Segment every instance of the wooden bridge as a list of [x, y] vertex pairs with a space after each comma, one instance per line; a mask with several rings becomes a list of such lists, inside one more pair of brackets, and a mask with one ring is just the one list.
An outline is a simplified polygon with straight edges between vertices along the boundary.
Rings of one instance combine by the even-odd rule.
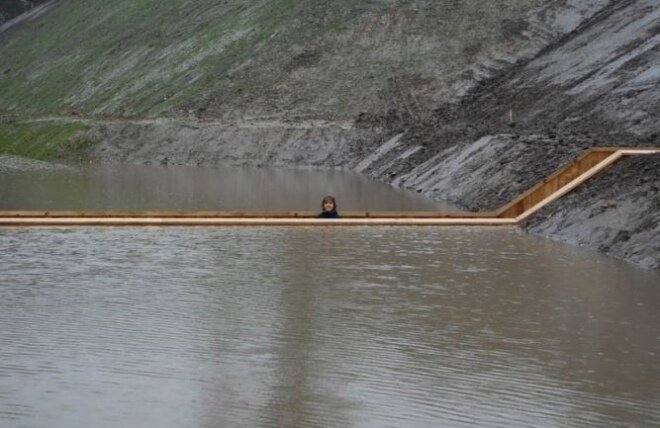
[[150, 225], [165, 226], [267, 225], [476, 225], [489, 226], [517, 224], [548, 204], [559, 198], [625, 156], [660, 153], [660, 148], [632, 148], [596, 147], [587, 150], [578, 157], [513, 200], [496, 211], [483, 212], [431, 211], [416, 212], [356, 211], [342, 211], [342, 219], [320, 219], [316, 211], [143, 211], [136, 212], [122, 211], [0, 211], [0, 226], [146, 226]]

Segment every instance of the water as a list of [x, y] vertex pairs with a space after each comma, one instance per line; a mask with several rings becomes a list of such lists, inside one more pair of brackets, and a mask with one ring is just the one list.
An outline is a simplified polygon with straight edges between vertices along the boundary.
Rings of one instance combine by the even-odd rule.
[[[52, 228], [0, 228], [0, 427], [395, 427], [546, 426], [551, 427], [660, 426], [660, 276], [595, 253], [532, 237], [512, 228], [370, 227], [198, 227]], [[126, 167], [75, 171], [0, 174], [0, 202], [4, 208], [65, 209], [315, 209], [320, 194], [336, 193], [348, 209], [424, 209], [429, 202], [382, 185], [337, 172], [246, 170], [209, 170]]]
[[69, 210], [282, 210], [319, 210], [322, 197], [328, 194], [336, 196], [340, 210], [450, 210], [456, 208], [446, 204], [441, 204], [351, 172], [332, 170], [295, 170], [227, 168], [219, 169], [178, 166], [100, 165], [81, 169], [59, 170], [19, 171], [0, 173], [0, 209]]
[[583, 250], [537, 239], [509, 228], [303, 227], [148, 228], [0, 228], [0, 427], [217, 427], [290, 427], [571, 426], [651, 426], [660, 424], [660, 290], [658, 276]]

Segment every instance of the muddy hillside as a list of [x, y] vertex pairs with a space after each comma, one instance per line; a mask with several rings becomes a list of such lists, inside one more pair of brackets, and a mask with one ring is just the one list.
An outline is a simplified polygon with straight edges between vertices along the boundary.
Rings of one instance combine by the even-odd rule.
[[[339, 167], [356, 170], [380, 180], [475, 210], [496, 208], [590, 146], [660, 146], [660, 4], [655, 0], [545, 0], [494, 2], [441, 0], [381, 0], [372, 2], [254, 1], [181, 0], [163, 3], [152, 0], [105, 2], [97, 0], [53, 0], [38, 18], [9, 21], [0, 30], [0, 112], [5, 118], [0, 125], [0, 151], [36, 157], [63, 155], [61, 150], [39, 151], [14, 141], [38, 140], [45, 135], [53, 141], [83, 140], [92, 158], [100, 161], [206, 165], [253, 165]], [[649, 268], [660, 269], [658, 202], [660, 175], [656, 157], [623, 162], [607, 177], [589, 184], [587, 197], [572, 196], [532, 219], [527, 226], [531, 232], [603, 251]]]
[[31, 10], [37, 6], [49, 0], [4, 0], [0, 5], [0, 25], [1, 25], [14, 18]]

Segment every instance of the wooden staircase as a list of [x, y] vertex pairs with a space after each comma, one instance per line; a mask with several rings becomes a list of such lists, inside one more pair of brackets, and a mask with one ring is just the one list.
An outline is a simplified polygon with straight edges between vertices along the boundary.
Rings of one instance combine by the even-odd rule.
[[660, 153], [660, 148], [630, 148], [596, 147], [587, 150], [571, 162], [560, 169], [508, 203], [495, 212], [495, 216], [501, 218], [512, 218], [519, 222], [548, 204], [572, 190], [593, 176], [602, 171], [624, 156], [645, 154]]

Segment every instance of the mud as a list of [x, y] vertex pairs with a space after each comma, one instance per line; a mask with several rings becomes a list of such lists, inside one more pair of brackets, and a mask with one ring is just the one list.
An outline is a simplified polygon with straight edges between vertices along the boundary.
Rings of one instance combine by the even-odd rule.
[[[660, 146], [660, 73], [660, 37], [657, 24], [660, 14], [660, 6], [652, 0], [613, 2], [570, 32], [549, 45], [531, 60], [519, 62], [498, 75], [478, 82], [458, 103], [441, 106], [425, 117], [413, 118], [397, 115], [398, 106], [393, 106], [391, 114], [396, 120], [365, 119], [388, 128], [390, 135], [405, 134], [397, 147], [388, 147], [388, 155], [381, 155], [362, 172], [437, 199], [443, 199], [471, 210], [495, 209], [555, 170], [586, 148], [594, 146]], [[559, 206], [566, 209], [561, 223], [538, 214], [533, 220], [533, 233], [600, 250], [647, 268], [657, 269], [660, 258], [657, 235], [652, 232], [637, 232], [646, 224], [658, 225], [657, 211], [658, 157], [640, 161], [629, 161], [617, 167], [620, 172], [589, 185], [590, 198], [581, 209], [602, 210], [597, 219], [582, 222], [578, 200], [583, 193], [572, 195], [571, 202]], [[612, 204], [598, 202], [603, 198], [609, 200], [617, 177], [625, 178], [623, 185], [625, 200]], [[572, 215], [578, 216], [574, 222], [568, 222]], [[645, 162], [641, 170], [635, 162]], [[630, 207], [631, 213], [621, 208]]]
[[511, 200], [549, 175], [562, 165], [567, 163], [592, 144], [589, 140], [575, 140], [561, 146], [561, 150], [557, 149], [556, 139], [545, 136], [533, 135], [522, 136], [511, 134], [503, 134], [492, 136], [485, 136], [473, 143], [449, 148], [441, 152], [402, 175], [395, 178], [392, 183], [436, 199], [446, 200], [470, 210], [477, 211], [495, 210]]
[[31, 159], [18, 156], [8, 155], [0, 155], [0, 173], [18, 171], [33, 171], [56, 170], [71, 169], [74, 167], [54, 162], [48, 162]]
[[525, 223], [524, 228], [534, 234], [551, 238], [565, 243], [593, 248], [615, 257], [624, 259], [648, 269], [660, 270], [660, 167], [660, 155], [645, 155], [622, 160], [605, 173], [598, 176], [557, 201], [546, 207]]
[[35, 20], [45, 13], [56, 4], [60, 0], [33, 0], [29, 2], [14, 0], [10, 0], [0, 5], [0, 34], [24, 22]]
[[244, 122], [227, 124], [171, 121], [148, 121], [144, 122], [118, 122], [99, 125], [98, 130], [103, 136], [103, 143], [95, 149], [93, 157], [108, 163], [130, 163], [172, 165], [223, 166], [253, 166], [345, 168], [353, 162], [352, 155], [360, 152], [366, 141], [373, 140], [376, 131], [372, 129], [358, 129], [347, 123], [322, 121], [290, 123], [276, 121]]

